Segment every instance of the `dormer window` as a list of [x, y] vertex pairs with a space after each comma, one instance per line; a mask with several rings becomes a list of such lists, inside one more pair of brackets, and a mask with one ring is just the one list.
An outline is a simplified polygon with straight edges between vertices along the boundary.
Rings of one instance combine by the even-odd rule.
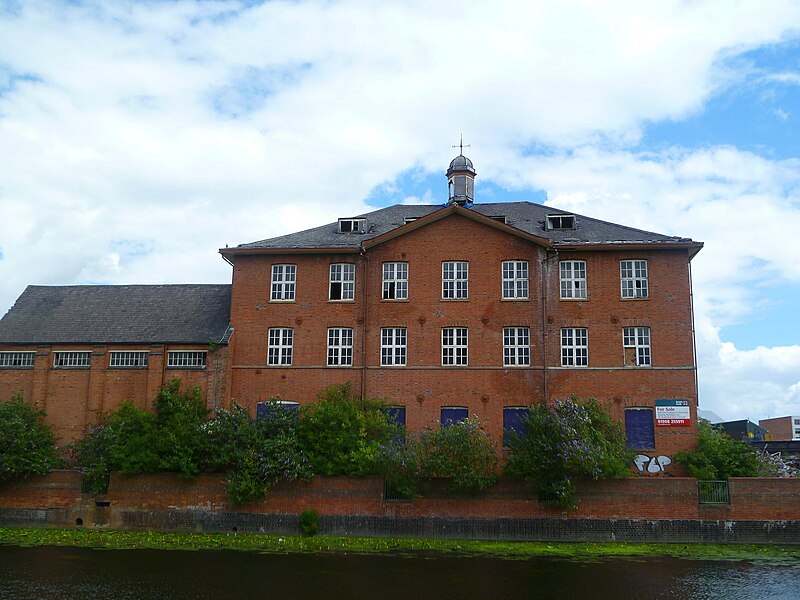
[[365, 233], [367, 228], [366, 218], [349, 218], [347, 219], [339, 219], [338, 221], [340, 233]]
[[419, 219], [419, 217], [404, 217], [404, 224], [407, 224], [415, 221]]
[[507, 221], [506, 216], [500, 215], [491, 215], [488, 217], [494, 220], [505, 224]]
[[573, 230], [576, 228], [574, 215], [564, 214], [555, 214], [553, 215], [547, 215], [546, 220], [546, 230]]

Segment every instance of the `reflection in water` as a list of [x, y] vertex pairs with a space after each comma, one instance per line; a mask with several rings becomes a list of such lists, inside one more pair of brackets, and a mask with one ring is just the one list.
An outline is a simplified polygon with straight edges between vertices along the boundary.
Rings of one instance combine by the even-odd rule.
[[64, 599], [83, 598], [209, 600], [213, 599], [306, 598], [323, 599], [370, 598], [410, 600], [464, 598], [548, 598], [592, 600], [667, 599], [800, 598], [800, 567], [757, 565], [741, 562], [689, 561], [674, 559], [610, 559], [593, 562], [579, 562], [557, 559], [504, 560], [495, 558], [418, 555], [412, 556], [282, 555], [227, 551], [100, 550], [50, 547], [25, 548], [0, 546], [0, 599]]

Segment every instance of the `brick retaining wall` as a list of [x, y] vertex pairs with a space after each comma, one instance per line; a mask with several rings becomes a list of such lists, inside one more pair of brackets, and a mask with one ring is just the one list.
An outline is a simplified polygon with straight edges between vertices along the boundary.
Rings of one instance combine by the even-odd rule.
[[0, 525], [99, 526], [128, 529], [144, 528], [183, 531], [296, 533], [299, 513], [312, 507], [320, 513], [322, 533], [379, 536], [424, 536], [465, 538], [590, 541], [610, 540], [692, 542], [699, 541], [800, 543], [800, 479], [736, 478], [729, 480], [731, 504], [720, 506], [700, 506], [698, 500], [696, 480], [689, 478], [635, 478], [607, 481], [583, 481], [578, 484], [579, 509], [566, 512], [537, 502], [536, 494], [521, 482], [506, 479], [482, 494], [451, 496], [435, 481], [426, 497], [410, 502], [383, 500], [383, 481], [376, 477], [316, 477], [309, 482], [282, 483], [271, 489], [266, 499], [234, 508], [226, 499], [224, 475], [205, 474], [187, 481], [174, 474], [112, 475], [108, 495], [99, 499], [81, 493], [81, 477], [76, 471], [60, 471], [0, 487]]

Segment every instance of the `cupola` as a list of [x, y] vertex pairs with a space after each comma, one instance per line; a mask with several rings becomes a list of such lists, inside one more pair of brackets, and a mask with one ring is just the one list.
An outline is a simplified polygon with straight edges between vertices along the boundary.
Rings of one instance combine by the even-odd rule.
[[463, 155], [463, 143], [459, 145], [461, 153], [452, 160], [446, 173], [448, 179], [449, 197], [448, 204], [468, 205], [474, 203], [474, 180], [476, 173], [471, 160]]

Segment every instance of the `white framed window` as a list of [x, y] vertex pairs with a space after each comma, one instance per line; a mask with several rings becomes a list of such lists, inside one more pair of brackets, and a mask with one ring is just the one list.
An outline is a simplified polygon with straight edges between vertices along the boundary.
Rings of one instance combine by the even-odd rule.
[[353, 300], [355, 287], [355, 265], [348, 263], [335, 263], [330, 265], [329, 294], [329, 300]]
[[503, 362], [504, 366], [530, 366], [530, 331], [528, 327], [505, 327], [503, 331]]
[[381, 366], [405, 366], [407, 358], [407, 329], [403, 327], [395, 327], [391, 328], [381, 328]]
[[502, 261], [502, 295], [503, 299], [527, 299], [529, 290], [528, 277], [528, 261]]
[[109, 362], [109, 368], [129, 368], [148, 367], [148, 357], [149, 353], [146, 351], [111, 351], [109, 354], [110, 357]]
[[442, 299], [468, 299], [468, 261], [446, 261], [442, 263]]
[[561, 365], [565, 367], [583, 367], [588, 366], [588, 328], [561, 328]]
[[296, 265], [290, 264], [277, 264], [272, 266], [271, 292], [270, 301], [295, 301], [296, 272]]
[[649, 327], [627, 327], [623, 329], [624, 366], [651, 366], [651, 339]]
[[288, 366], [292, 364], [293, 342], [293, 329], [289, 328], [270, 328], [268, 334], [268, 365], [273, 366]]
[[23, 351], [19, 352], [11, 351], [0, 352], [0, 368], [33, 368], [35, 360], [35, 351]]
[[562, 261], [559, 263], [560, 267], [560, 297], [563, 299], [587, 299], [586, 262], [581, 260], [575, 261]]
[[408, 300], [408, 263], [404, 262], [388, 262], [383, 264], [383, 275], [382, 298], [385, 300]]
[[468, 363], [468, 329], [463, 327], [448, 327], [442, 329], [442, 366], [466, 366]]
[[58, 351], [53, 353], [54, 357], [53, 368], [86, 368], [90, 367], [90, 361], [91, 351]]
[[646, 260], [620, 260], [621, 298], [648, 298], [648, 272]]
[[328, 343], [327, 366], [352, 366], [353, 358], [353, 328], [328, 328]]
[[169, 351], [167, 367], [170, 368], [193, 369], [202, 369], [206, 367], [207, 351]]

